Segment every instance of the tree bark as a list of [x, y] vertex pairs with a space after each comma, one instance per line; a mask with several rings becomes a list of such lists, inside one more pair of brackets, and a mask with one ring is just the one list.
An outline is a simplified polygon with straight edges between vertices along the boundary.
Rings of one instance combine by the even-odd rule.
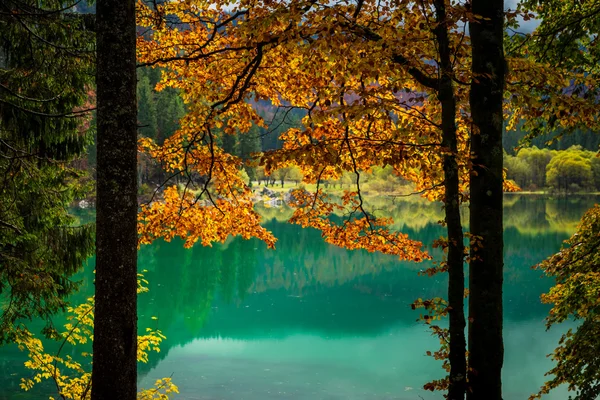
[[474, 127], [471, 140], [472, 163], [471, 182], [470, 227], [473, 241], [470, 252], [469, 287], [469, 372], [468, 376], [470, 389], [467, 398], [471, 400], [502, 400], [501, 373], [504, 353], [502, 331], [503, 324], [502, 295], [503, 273], [503, 190], [503, 159], [502, 144], [503, 116], [502, 109], [505, 67], [503, 48], [503, 0], [472, 0], [472, 9], [476, 20], [469, 23], [472, 46], [472, 66], [473, 78], [470, 95], [470, 104]]
[[96, 241], [95, 322], [93, 350], [92, 400], [118, 399], [123, 400], [135, 399], [137, 390], [137, 314], [136, 308], [137, 270], [137, 156], [136, 63], [135, 0], [97, 0], [97, 119], [98, 141]]
[[445, 0], [434, 0], [437, 26], [434, 30], [439, 49], [441, 77], [438, 95], [442, 108], [442, 144], [446, 152], [443, 163], [445, 191], [444, 206], [445, 210], [448, 240], [447, 264], [449, 277], [448, 288], [449, 322], [449, 332], [450, 336], [449, 351], [450, 377], [448, 395], [448, 400], [464, 400], [466, 390], [466, 349], [464, 303], [464, 250], [463, 235], [460, 211], [459, 172], [456, 157], [458, 151], [456, 131], [456, 102], [452, 78], [454, 73], [451, 61], [451, 50], [448, 36], [447, 17], [445, 5]]

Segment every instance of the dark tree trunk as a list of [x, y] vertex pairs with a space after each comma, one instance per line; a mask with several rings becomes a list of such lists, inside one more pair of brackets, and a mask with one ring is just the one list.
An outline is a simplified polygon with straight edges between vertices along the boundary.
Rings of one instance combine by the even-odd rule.
[[135, 69], [136, 61], [135, 0], [97, 0], [97, 114], [98, 134], [96, 267], [95, 290], [95, 324], [93, 350], [92, 400], [132, 400], [136, 398], [137, 368], [136, 364], [137, 338], [137, 318], [136, 313], [137, 265], [137, 177], [136, 160], [137, 156], [136, 73]]
[[449, 331], [450, 337], [449, 350], [450, 378], [448, 394], [448, 400], [463, 400], [466, 392], [466, 349], [464, 303], [464, 249], [462, 225], [460, 213], [459, 174], [456, 156], [457, 152], [456, 119], [456, 102], [452, 80], [453, 74], [453, 69], [450, 56], [451, 52], [446, 21], [445, 0], [435, 0], [437, 26], [434, 31], [439, 48], [441, 74], [438, 95], [442, 108], [442, 144], [446, 152], [443, 165], [445, 178], [445, 197], [444, 201], [448, 238], [448, 245], [447, 264], [449, 276], [448, 291], [449, 315]]
[[502, 400], [501, 373], [504, 353], [502, 332], [503, 322], [502, 299], [503, 269], [503, 190], [503, 160], [502, 141], [503, 115], [502, 111], [505, 65], [503, 50], [503, 0], [472, 0], [472, 10], [477, 20], [470, 22], [472, 49], [472, 70], [474, 78], [471, 85], [470, 104], [474, 126], [471, 142], [472, 159], [470, 217], [470, 227], [474, 242], [470, 252], [469, 286], [470, 290], [469, 303], [469, 389], [468, 400]]

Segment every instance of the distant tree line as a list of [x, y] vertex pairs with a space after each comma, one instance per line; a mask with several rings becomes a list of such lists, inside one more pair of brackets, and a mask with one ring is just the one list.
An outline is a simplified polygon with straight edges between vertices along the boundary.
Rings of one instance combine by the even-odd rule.
[[584, 149], [582, 146], [572, 146], [565, 150], [552, 150], [548, 148], [539, 148], [535, 146], [527, 148], [522, 148], [514, 156], [504, 153], [504, 164], [507, 171], [507, 177], [513, 180], [522, 188], [528, 190], [549, 190], [557, 192], [570, 193], [584, 191], [593, 191], [600, 190], [600, 160], [594, 151]]
[[[573, 146], [578, 145], [586, 150], [597, 151], [600, 147], [600, 136], [595, 131], [580, 129], [575, 129], [570, 133], [562, 132], [559, 128], [549, 133], [543, 134], [536, 137], [532, 138], [530, 144], [539, 148], [548, 148], [552, 150], [566, 150]], [[503, 137], [503, 147], [506, 152], [511, 155], [516, 155], [516, 150], [522, 143], [527, 133], [518, 127], [516, 130], [505, 130]]]

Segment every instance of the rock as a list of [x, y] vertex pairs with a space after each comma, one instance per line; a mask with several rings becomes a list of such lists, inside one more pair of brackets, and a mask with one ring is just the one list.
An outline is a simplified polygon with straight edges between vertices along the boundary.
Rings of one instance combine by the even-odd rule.
[[81, 209], [86, 209], [90, 207], [90, 203], [89, 202], [85, 200], [81, 200], [78, 204]]
[[275, 198], [279, 197], [277, 193], [277, 192], [274, 191], [265, 187], [261, 192], [261, 194], [270, 198]]

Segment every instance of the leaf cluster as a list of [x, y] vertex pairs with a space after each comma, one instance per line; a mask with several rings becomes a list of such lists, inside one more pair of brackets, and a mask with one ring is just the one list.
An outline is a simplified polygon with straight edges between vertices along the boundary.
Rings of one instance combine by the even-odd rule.
[[598, 356], [600, 349], [600, 343], [597, 339], [600, 332], [600, 273], [598, 269], [600, 262], [600, 206], [596, 205], [585, 214], [575, 234], [565, 242], [565, 246], [556, 254], [550, 257], [538, 266], [548, 275], [555, 278], [556, 284], [542, 297], [542, 301], [553, 306], [547, 319], [547, 328], [570, 319], [581, 320], [581, 324], [573, 333], [571, 329], [563, 335], [556, 350], [550, 357], [557, 363], [547, 374], [555, 376], [542, 387], [538, 396], [546, 393], [562, 384], [568, 384], [569, 389], [577, 392], [575, 399], [588, 399], [597, 397], [600, 393], [600, 360]]
[[[27, 391], [37, 384], [47, 379], [52, 380], [55, 384], [58, 396], [62, 399], [72, 399], [83, 400], [91, 398], [92, 375], [90, 371], [93, 354], [81, 351], [80, 357], [76, 358], [70, 355], [60, 356], [63, 348], [69, 345], [73, 347], [93, 341], [94, 313], [94, 298], [92, 297], [85, 302], [73, 308], [68, 307], [67, 322], [64, 326], [65, 330], [59, 336], [62, 342], [58, 352], [54, 355], [47, 352], [44, 348], [43, 342], [25, 328], [19, 328], [15, 341], [21, 351], [28, 351], [28, 359], [25, 363], [25, 367], [33, 371], [34, 375], [30, 378], [21, 378], [21, 388]], [[160, 352], [160, 342], [167, 338], [159, 331], [147, 328], [145, 334], [138, 336], [137, 357], [138, 362], [147, 363], [150, 351]], [[143, 400], [167, 400], [170, 393], [178, 393], [178, 388], [172, 382], [170, 377], [156, 380], [154, 388], [140, 391], [137, 398]], [[148, 291], [144, 284], [148, 282], [140, 275], [138, 279], [138, 294]]]

